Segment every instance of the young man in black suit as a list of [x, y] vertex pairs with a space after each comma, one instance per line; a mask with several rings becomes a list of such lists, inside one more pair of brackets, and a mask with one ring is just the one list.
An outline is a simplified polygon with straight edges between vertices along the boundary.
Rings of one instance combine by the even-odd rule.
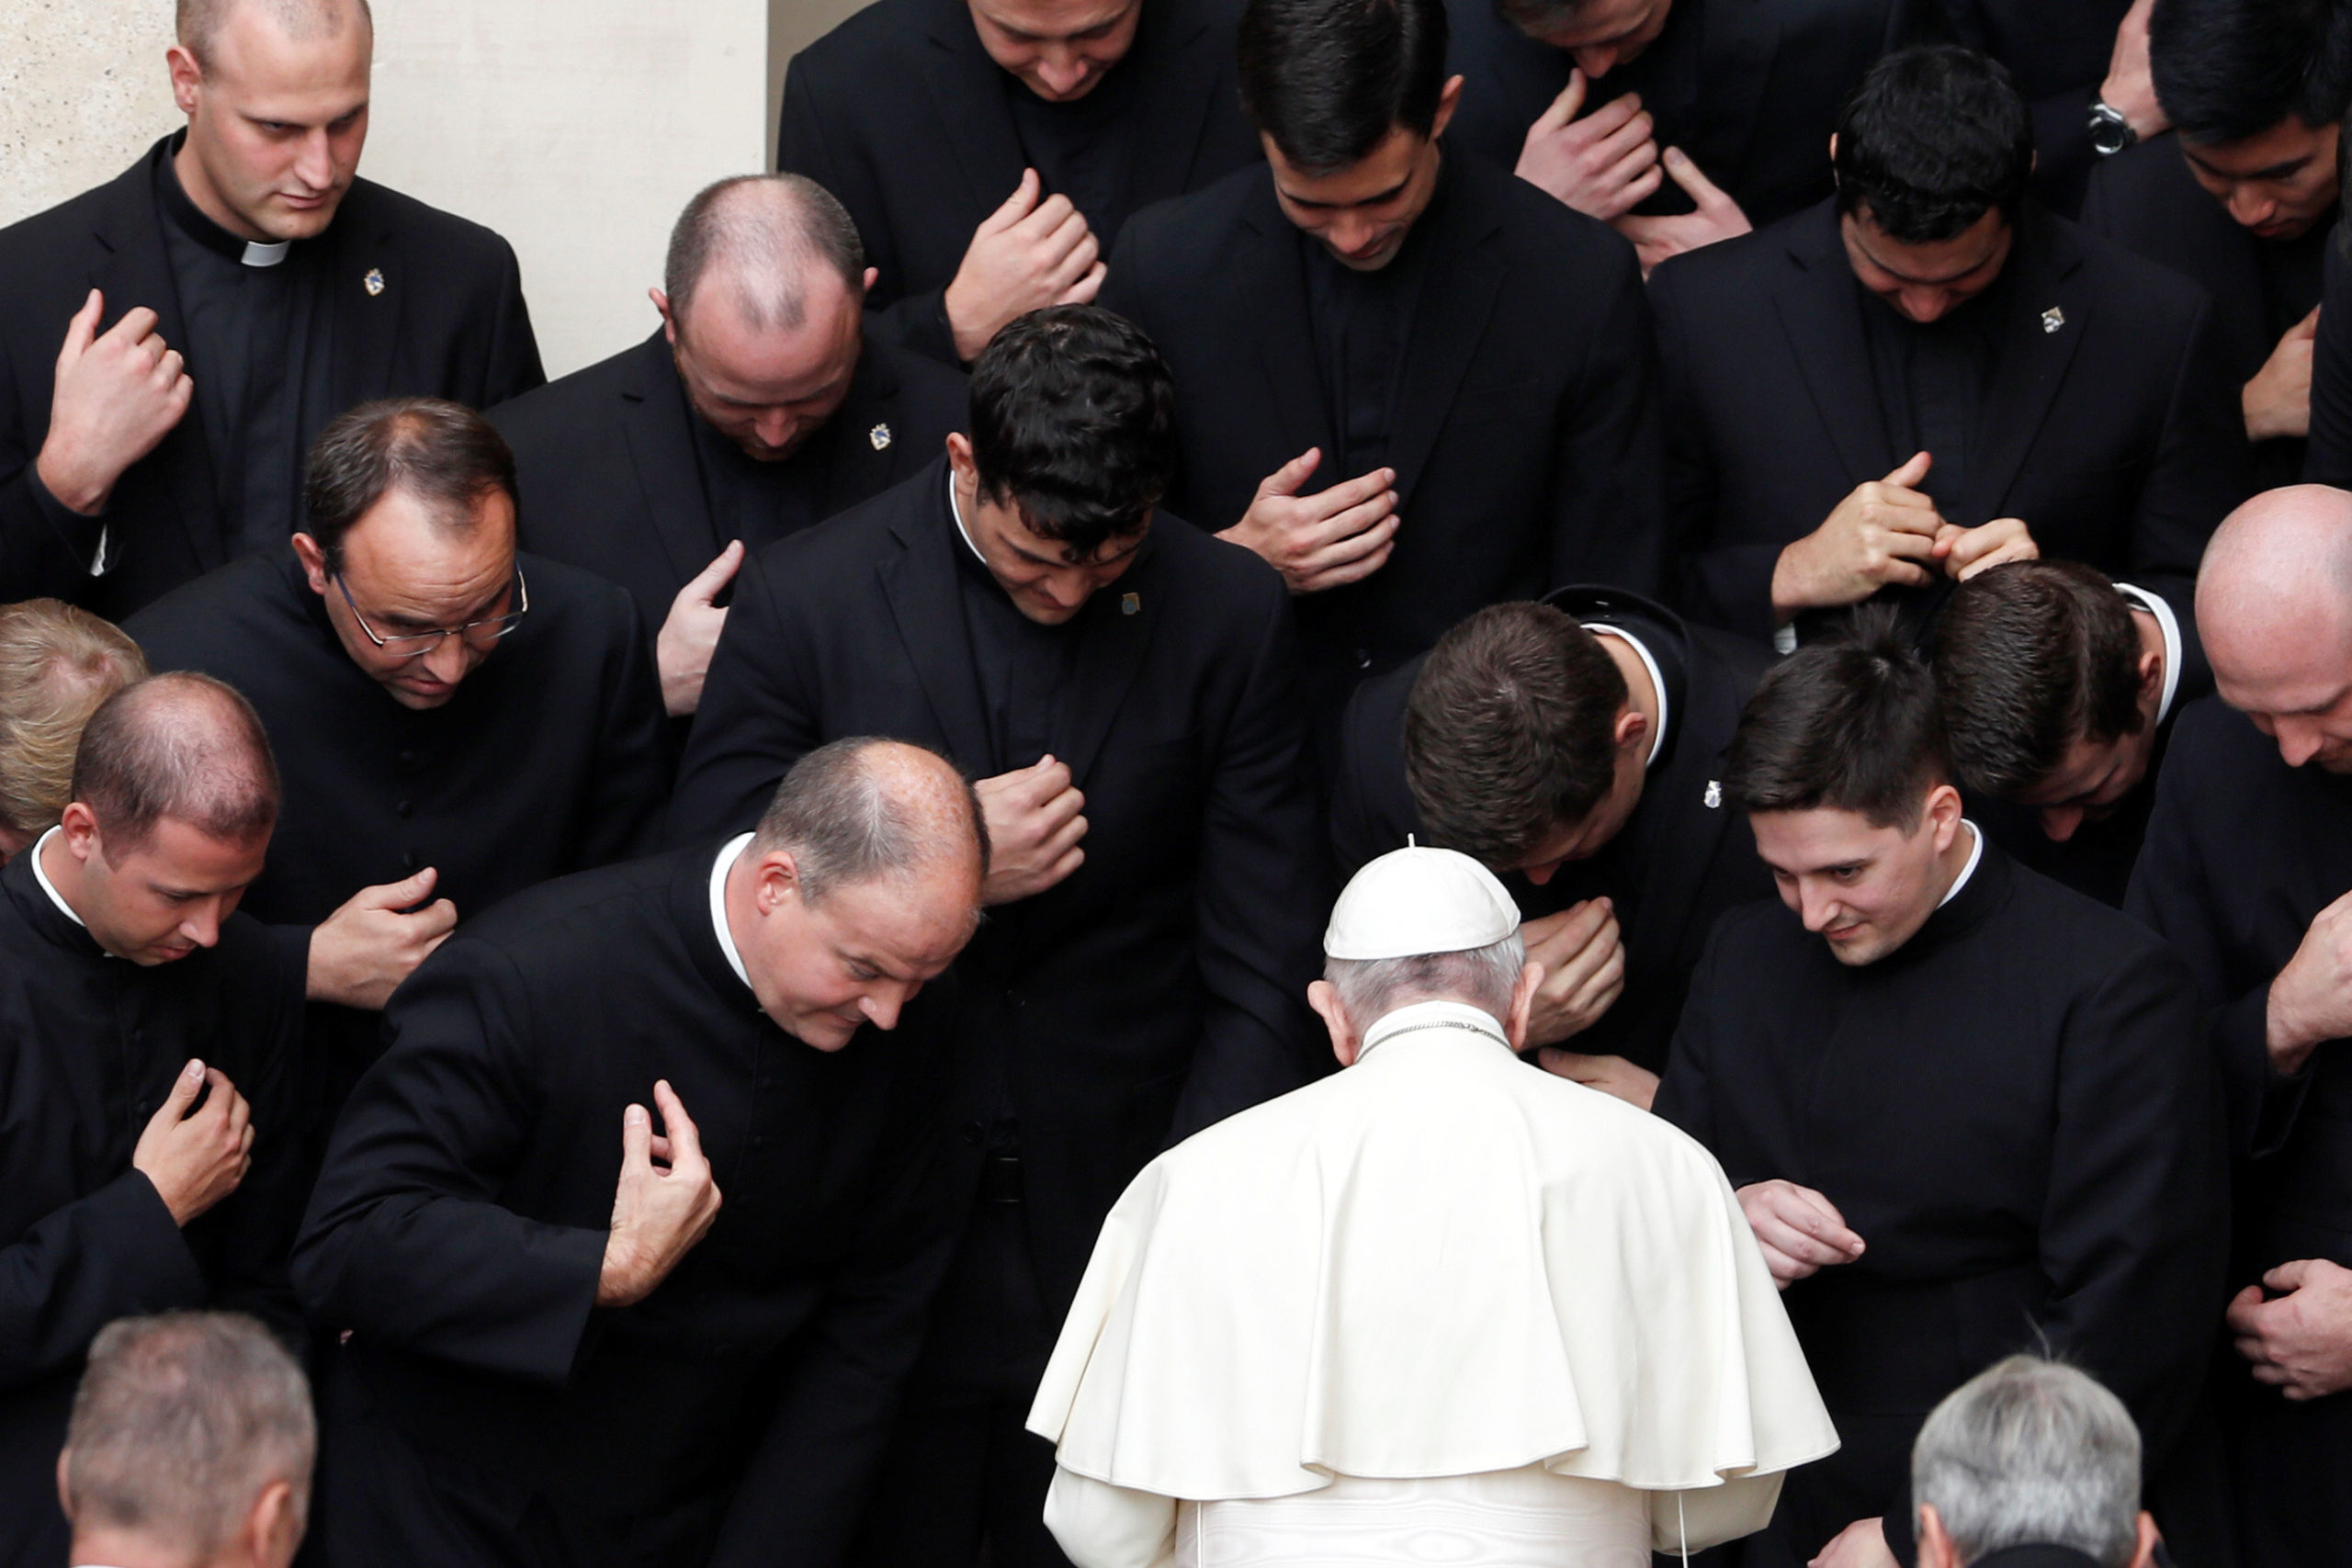
[[1653, 362], [1638, 270], [1625, 242], [1491, 166], [1442, 151], [1462, 85], [1445, 75], [1446, 14], [1438, 0], [1251, 0], [1241, 23], [1241, 90], [1270, 161], [1135, 219], [1114, 257], [1102, 300], [1141, 324], [1166, 355], [1178, 383], [1182, 458], [1170, 504], [1273, 563], [1294, 592], [1306, 648], [1309, 705], [1328, 723], [1355, 681], [1421, 651], [1472, 609], [1577, 581], [1647, 591], [1661, 573]]
[[643, 343], [491, 412], [515, 455], [522, 547], [582, 568], [629, 589], [649, 636], [670, 716], [692, 714], [726, 611], [716, 606], [745, 555], [869, 498], [933, 459], [947, 433], [963, 423], [967, 392], [963, 377], [899, 347], [865, 341], [862, 306], [875, 277], [846, 211], [822, 188], [797, 175], [733, 177], [707, 187], [690, 201], [672, 232], [663, 287], [650, 292], [663, 326]]
[[1346, 710], [1331, 807], [1331, 833], [1342, 876], [1413, 839], [1471, 855], [1504, 880], [1521, 912], [1529, 953], [1546, 969], [1529, 1026], [1546, 1068], [1648, 1106], [1693, 968], [1716, 916], [1770, 891], [1744, 820], [1724, 804], [1723, 759], [1741, 710], [1772, 657], [1764, 644], [1685, 623], [1662, 606], [1620, 590], [1578, 587], [1478, 611], [1447, 633], [1429, 654], [1358, 687]]
[[1934, 0], [1448, 0], [1453, 23], [1452, 68], [1465, 78], [1465, 105], [1454, 129], [1454, 146], [1516, 173], [1580, 212], [1614, 224], [1638, 247], [1645, 269], [1669, 256], [1770, 224], [1826, 197], [1832, 187], [1817, 155], [1853, 85], [1882, 53], [1941, 31]]
[[2352, 95], [2352, 24], [2339, 8], [2279, 0], [2164, 0], [2151, 17], [2149, 48], [2155, 85], [2176, 134], [2105, 158], [2091, 177], [2083, 227], [2199, 283], [2211, 297], [2229, 387], [2237, 392], [2255, 456], [2257, 489], [2293, 483], [2302, 476], [2324, 254], [2339, 211], [2337, 128]]
[[2217, 531], [2199, 578], [2196, 610], [2218, 689], [2179, 719], [2127, 906], [2185, 955], [2211, 1018], [2211, 1045], [2226, 1078], [2238, 1170], [2229, 1327], [2246, 1366], [2217, 1386], [2232, 1453], [2242, 1568], [2272, 1568], [2332, 1560], [2352, 1536], [2352, 1498], [2339, 1482], [2352, 1455], [2352, 1066], [2343, 1045], [2352, 1028], [2352, 620], [2343, 585], [2352, 571], [2352, 494], [2309, 484], [2265, 492]]
[[1845, 638], [1805, 647], [1768, 674], [1742, 718], [1723, 781], [1729, 802], [1746, 814], [1781, 897], [1724, 917], [1693, 978], [1656, 1109], [1709, 1146], [1736, 1187], [1844, 1445], [1836, 1455], [1791, 1473], [1772, 1525], [1747, 1546], [1747, 1562], [1792, 1566], [1815, 1558], [1862, 1563], [1908, 1545], [1910, 1448], [1927, 1413], [1958, 1384], [2010, 1351], [2041, 1347], [2076, 1359], [2124, 1400], [2142, 1427], [2149, 1473], [2162, 1472], [2187, 1428], [2222, 1303], [2226, 1228], [2224, 1129], [2194, 989], [2182, 960], [2132, 919], [2016, 865], [1962, 815], [1931, 677], [1885, 609], [1872, 609]]
[[311, 442], [331, 419], [359, 401], [393, 395], [433, 395], [482, 407], [544, 380], [512, 250], [496, 234], [355, 176], [368, 127], [372, 26], [361, 0], [301, 0], [292, 7], [242, 0], [183, 0], [170, 66], [175, 100], [189, 122], [116, 180], [0, 232], [0, 602], [47, 592], [119, 619], [182, 582], [256, 549], [277, 551], [300, 525], [302, 465]]
[[861, 1551], [877, 1565], [971, 1564], [985, 1535], [1000, 1565], [1060, 1562], [1040, 1512], [1053, 1467], [1050, 1446], [1023, 1430], [1032, 1394], [1104, 1215], [1132, 1176], [1166, 1144], [1313, 1076], [1312, 1021], [1302, 1004], [1326, 900], [1325, 860], [1305, 777], [1288, 602], [1272, 570], [1156, 508], [1175, 461], [1175, 407], [1166, 366], [1135, 326], [1093, 306], [1036, 311], [1001, 332], [974, 367], [970, 434], [949, 437], [945, 459], [874, 501], [755, 556], [744, 568], [696, 716], [670, 818], [673, 837], [740, 829], [795, 758], [844, 733], [898, 734], [936, 747], [978, 778], [992, 841], [988, 923], [958, 966], [960, 1070], [952, 1102], [967, 1220]]
[[1839, 181], [1837, 197], [1770, 230], [1663, 265], [1651, 284], [1665, 360], [1668, 510], [1679, 533], [1682, 606], [1693, 618], [1755, 635], [1796, 635], [1795, 622], [1895, 589], [1912, 597], [2003, 560], [2042, 555], [2082, 560], [2154, 589], [2190, 577], [2209, 532], [2248, 491], [2250, 465], [2236, 400], [2218, 365], [2211, 305], [2192, 283], [2094, 239], [2029, 203], [2032, 145], [2027, 108], [2002, 66], [1955, 46], [1923, 46], [1882, 60], [1849, 103], [1828, 151]]
[[1982, 573], [1956, 589], [1939, 615], [1934, 637], [1934, 670], [1956, 770], [1994, 840], [2020, 863], [2112, 907], [2120, 907], [2147, 826], [2163, 755], [2180, 710], [2212, 692], [2212, 679], [2188, 608], [2075, 562], [2021, 560]]
[[1032, 309], [1093, 299], [1126, 217], [1145, 206], [1199, 187], [1259, 157], [1237, 107], [1230, 0], [876, 0], [792, 60], [786, 80], [776, 164], [817, 181], [846, 205], [879, 275], [869, 302], [875, 333], [952, 366], [968, 365], [1004, 323]]

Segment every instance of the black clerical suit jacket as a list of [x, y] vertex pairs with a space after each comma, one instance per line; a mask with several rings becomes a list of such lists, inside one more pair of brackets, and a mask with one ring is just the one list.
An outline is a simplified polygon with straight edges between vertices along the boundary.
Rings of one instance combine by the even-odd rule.
[[[714, 520], [697, 460], [693, 419], [664, 334], [658, 331], [643, 343], [500, 407], [491, 416], [514, 450], [517, 465], [521, 544], [529, 552], [585, 569], [630, 591], [650, 646], [683, 586], [704, 570], [730, 540]], [[938, 457], [946, 434], [966, 425], [968, 396], [961, 375], [886, 344], [867, 343], [843, 405], [795, 457], [821, 463], [826, 480], [810, 522], [820, 521], [880, 492]], [[746, 550], [756, 551], [793, 530], [780, 518], [763, 531], [744, 530]]]
[[[1966, 494], [1939, 511], [1962, 527], [2009, 515], [2025, 519], [2044, 558], [2078, 559], [2154, 591], [2191, 580], [2210, 532], [2250, 491], [2249, 459], [2237, 393], [2222, 367], [2211, 305], [2192, 283], [2031, 208], [2018, 223], [1994, 367], [1976, 432]], [[1904, 398], [1880, 389], [1861, 311], [1893, 309], [1862, 291], [1845, 251], [1833, 201], [1774, 227], [1668, 261], [1651, 276], [1666, 384], [1667, 503], [1683, 547], [1676, 553], [1686, 615], [1759, 637], [1771, 632], [1770, 581], [1781, 549], [1816, 529], [1858, 484], [1882, 479], [1914, 455], [1891, 428]]]
[[2323, 271], [2323, 301], [2334, 302], [2334, 310], [2323, 307], [2315, 345], [2309, 434], [2303, 477], [2307, 481], [2352, 489], [2352, 231], [2346, 228], [2339, 210], [2338, 221], [2327, 243]]
[[[296, 1168], [290, 1070], [302, 1029], [302, 953], [241, 913], [224, 920], [215, 947], [150, 967], [110, 956], [38, 886], [29, 851], [0, 870], [0, 1565], [47, 1568], [67, 1560], [67, 1527], [57, 1503], [55, 1463], [85, 1352], [96, 1332], [119, 1316], [213, 1306], [258, 1314], [292, 1341], [301, 1333], [284, 1266], [304, 1196]], [[180, 1229], [148, 1178], [130, 1163], [140, 1135], [191, 1056], [220, 1070], [252, 1105], [253, 1161], [237, 1191]]]
[[[1303, 1001], [1328, 901], [1327, 865], [1303, 777], [1286, 595], [1263, 562], [1161, 512], [1134, 565], [1080, 612], [1075, 663], [1051, 725], [1049, 752], [1069, 765], [1085, 801], [1084, 863], [1052, 889], [995, 910], [958, 964], [965, 998], [958, 1031], [1001, 1052], [1018, 1122], [1031, 1251], [1048, 1311], [1058, 1320], [1089, 1256], [1102, 1218], [1137, 1169], [1169, 1141], [1306, 1081], [1317, 1066]], [[670, 817], [673, 837], [749, 827], [785, 771], [807, 750], [846, 735], [889, 735], [933, 746], [976, 777], [1004, 772], [968, 653], [955, 552], [966, 550], [948, 509], [944, 461], [864, 506], [763, 552], [745, 566], [697, 715]], [[976, 1180], [980, 1128], [966, 1128]]]
[[[1658, 147], [1678, 146], [1760, 227], [1820, 200], [1834, 189], [1826, 148], [1846, 98], [1882, 53], [1943, 32], [1936, 0], [1672, 0], [1668, 28], [1699, 34], [1679, 48], [1663, 39], [1650, 50], [1676, 47], [1679, 67], [1643, 94]], [[1449, 72], [1462, 73], [1465, 84], [1446, 142], [1509, 171], [1515, 167], [1528, 130], [1567, 85], [1574, 62], [1568, 52], [1527, 37], [1503, 17], [1493, 0], [1448, 0]], [[1646, 71], [1617, 69], [1590, 85], [1585, 113], [1631, 90], [1630, 78], [1657, 71], [1654, 61]], [[1668, 179], [1638, 212], [1690, 212], [1693, 203]]]
[[[2323, 256], [2334, 222], [2333, 215], [2293, 241], [2265, 240], [2234, 220], [2190, 174], [2177, 135], [2165, 135], [2101, 160], [2089, 175], [2082, 227], [2201, 285], [2212, 307], [2221, 370], [2233, 400], [2262, 368], [2285, 332], [2322, 301]], [[2256, 489], [2298, 483], [2302, 472], [2306, 443], [2298, 437], [2273, 437], [2255, 446]]]
[[[1329, 691], [1335, 669], [1349, 682], [1424, 650], [1471, 610], [1577, 581], [1650, 591], [1662, 574], [1654, 361], [1637, 263], [1623, 240], [1474, 158], [1453, 157], [1411, 243], [1430, 245], [1400, 365], [1388, 449], [1401, 521], [1389, 561], [1368, 580], [1297, 601], [1314, 698], [1337, 707], [1346, 685]], [[1281, 214], [1270, 174], [1261, 166], [1136, 216], [1114, 256], [1100, 302], [1141, 324], [1167, 357], [1177, 386], [1182, 462], [1168, 504], [1214, 532], [1238, 524], [1263, 479], [1312, 446], [1325, 454], [1307, 491], [1344, 480], [1306, 302], [1304, 236]]]
[[[709, 893], [718, 842], [547, 884], [469, 924], [417, 970], [387, 1010], [388, 1052], [363, 1081], [337, 1131], [294, 1260], [302, 1302], [324, 1324], [350, 1330], [328, 1436], [356, 1472], [330, 1478], [322, 1525], [337, 1564], [508, 1564], [526, 1542], [552, 1562], [661, 1565], [826, 1563], [836, 1559], [880, 1444], [950, 1235], [934, 1156], [946, 982], [909, 1005], [896, 1032], [862, 1031], [838, 1053], [814, 1050], [769, 1021], [718, 945]], [[621, 1165], [623, 1108], [651, 1104], [655, 1081], [667, 1078], [695, 1124], [723, 1202], [712, 1228], [644, 1302], [620, 1310], [594, 1306]]]
[[[189, 363], [197, 401], [155, 450], [124, 472], [100, 518], [80, 518], [46, 493], [33, 468], [49, 429], [55, 367], [69, 321], [94, 287], [105, 292], [102, 333], [137, 306], [155, 310], [164, 343], [184, 349], [187, 342], [155, 192], [156, 166], [175, 140], [167, 138], [119, 178], [0, 232], [0, 602], [49, 593], [119, 620], [178, 585], [222, 565], [241, 551], [238, 520], [221, 516], [204, 424], [205, 367]], [[361, 178], [348, 191], [320, 243], [329, 244], [336, 409], [390, 396], [431, 395], [481, 408], [508, 399], [545, 380], [511, 247], [492, 231]], [[106, 573], [90, 575], [102, 525], [107, 531]]]
[[[1030, 91], [994, 62], [980, 44], [966, 0], [876, 0], [794, 58], [786, 73], [777, 153], [778, 168], [808, 175], [837, 197], [851, 213], [878, 278], [870, 298], [869, 331], [950, 365], [959, 363], [942, 298], [979, 225], [1014, 193], [1027, 164], [1007, 95]], [[1241, 116], [1235, 70], [1234, 19], [1238, 8], [1226, 0], [1143, 0], [1136, 40], [1118, 69], [1134, 72], [1125, 211], [1196, 189], [1262, 156], [1257, 138]], [[1116, 227], [1090, 213], [1090, 223], [1105, 256], [1117, 238]]]
[[2224, 1130], [2191, 980], [2181, 960], [2135, 922], [2018, 866], [1988, 842], [1972, 876], [1899, 950], [1870, 965], [1848, 968], [1776, 900], [1732, 912], [1719, 923], [1698, 971], [1655, 1108], [1713, 1151], [1736, 1187], [1780, 1178], [1823, 1193], [1867, 1245], [1862, 1258], [1793, 1283], [1782, 1296], [1843, 1444], [1837, 1455], [1792, 1473], [1764, 1551], [1804, 1562], [1854, 1519], [1882, 1513], [1907, 1539], [1908, 1450], [1923, 1417], [1946, 1393], [2004, 1354], [2042, 1343], [2078, 1359], [2130, 1405], [2145, 1439], [2148, 1470], [2158, 1469], [2183, 1430], [2222, 1306], [2225, 1239]]
[[[1585, 1053], [1620, 1055], [1654, 1072], [1662, 1070], [1689, 980], [1715, 919], [1728, 908], [1770, 896], [1772, 888], [1743, 815], [1726, 805], [1720, 787], [1724, 755], [1742, 709], [1772, 657], [1765, 645], [1705, 627], [1688, 626], [1668, 609], [1620, 590], [1579, 587], [1558, 590], [1544, 599], [1585, 625], [1621, 626], [1648, 649], [1667, 685], [1667, 749], [1649, 763], [1641, 798], [1617, 834], [1589, 861], [1564, 864], [1541, 886], [1516, 872], [1502, 876], [1524, 919], [1541, 918], [1593, 897], [1610, 896], [1620, 922], [1626, 968], [1623, 991], [1606, 1015], [1563, 1046]], [[1407, 780], [1402, 728], [1408, 700], [1424, 660], [1419, 658], [1356, 688], [1346, 711], [1331, 806], [1331, 836], [1341, 878], [1414, 838], [1430, 844]]]
[[2005, 64], [2031, 109], [2035, 155], [2034, 187], [2041, 201], [2069, 217], [2082, 209], [2086, 186], [2101, 160], [2089, 139], [2089, 111], [2107, 75], [2120, 26], [2130, 6], [2130, 0], [2075, 0], [2060, 6], [2040, 0], [1941, 0], [1958, 41]]

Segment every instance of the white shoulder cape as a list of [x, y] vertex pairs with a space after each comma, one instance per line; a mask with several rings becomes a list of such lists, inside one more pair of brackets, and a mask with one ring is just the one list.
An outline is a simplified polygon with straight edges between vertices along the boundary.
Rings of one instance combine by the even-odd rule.
[[[1519, 1062], [1499, 1040], [1453, 1025], [1392, 1032], [1393, 1013], [1357, 1066], [1202, 1132], [1142, 1170], [1107, 1219], [1027, 1422], [1056, 1445], [1061, 1469], [1112, 1486], [1194, 1501], [1288, 1495], [1326, 1486], [1333, 1473], [1380, 1479], [1457, 1475], [1532, 1466], [1648, 1490], [1687, 1490], [1786, 1470], [1832, 1451], [1838, 1443], [1765, 1265], [1722, 1171], [1702, 1145], [1645, 1112]], [[1414, 1014], [1491, 1021], [1471, 1010], [1423, 1003]]]

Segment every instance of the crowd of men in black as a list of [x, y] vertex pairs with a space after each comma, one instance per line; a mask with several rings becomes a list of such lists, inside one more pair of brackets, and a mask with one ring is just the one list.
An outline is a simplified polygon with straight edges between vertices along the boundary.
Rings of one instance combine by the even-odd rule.
[[[0, 232], [0, 602], [57, 599], [121, 624], [153, 669], [213, 677], [94, 720], [62, 818], [1, 822], [0, 1565], [62, 1562], [53, 1463], [84, 1352], [109, 1319], [180, 1305], [242, 1304], [309, 1349], [325, 1433], [312, 1549], [335, 1564], [1048, 1563], [1049, 1448], [1022, 1423], [1102, 1214], [1157, 1150], [1319, 1071], [1305, 991], [1338, 878], [1410, 837], [1469, 852], [1507, 879], [1543, 965], [1532, 1062], [1656, 1110], [1705, 1142], [1741, 1191], [1845, 1446], [1793, 1478], [1750, 1563], [1911, 1562], [1905, 1456], [1935, 1401], [2010, 1349], [2046, 1343], [2098, 1372], [2143, 1425], [2152, 1506], [2182, 1564], [2309, 1564], [2352, 1557], [2352, 250], [2335, 242], [2352, 6], [2287, 0], [876, 0], [791, 62], [774, 174], [713, 186], [679, 220], [644, 343], [546, 384], [510, 248], [493, 233], [358, 177], [373, 33], [362, 0], [181, 0], [172, 82], [188, 121], [115, 181]], [[728, 938], [724, 868], [797, 761], [865, 735], [919, 742], [972, 779], [989, 841], [982, 926], [944, 974], [844, 958], [823, 1009], [793, 1015]], [[174, 707], [256, 720], [282, 784], [263, 818], [107, 832], [107, 803]], [[616, 1203], [695, 1145], [716, 1198], [658, 1269], [616, 1269]], [[1828, 807], [1847, 841], [1759, 833]]]

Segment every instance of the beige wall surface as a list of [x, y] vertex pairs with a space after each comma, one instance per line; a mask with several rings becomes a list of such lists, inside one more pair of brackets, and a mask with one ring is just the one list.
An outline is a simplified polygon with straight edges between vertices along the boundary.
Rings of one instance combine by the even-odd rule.
[[[558, 376], [636, 342], [658, 322], [643, 291], [658, 280], [668, 228], [688, 196], [713, 178], [765, 168], [773, 157], [775, 107], [786, 59], [855, 7], [847, 0], [374, 0], [378, 31], [371, 130], [362, 171], [370, 177], [496, 229], [515, 246], [548, 371]], [[0, 0], [0, 224], [33, 213], [118, 174], [156, 138], [177, 125], [162, 57], [171, 35], [172, 0]]]

